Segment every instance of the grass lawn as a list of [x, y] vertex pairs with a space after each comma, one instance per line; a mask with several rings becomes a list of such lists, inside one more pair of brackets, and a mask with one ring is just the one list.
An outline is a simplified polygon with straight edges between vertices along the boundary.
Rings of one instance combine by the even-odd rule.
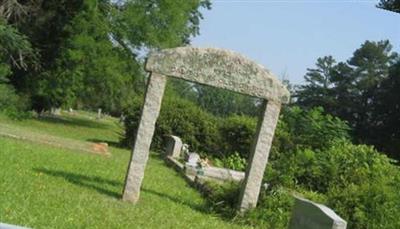
[[[121, 194], [123, 187], [124, 177], [130, 154], [129, 150], [109, 147], [113, 156], [109, 157], [80, 153], [65, 149], [0, 137], [0, 222], [27, 226], [34, 228], [241, 228], [245, 226], [232, 223], [208, 211], [204, 200], [198, 192], [190, 187], [176, 172], [166, 166], [156, 153], [152, 154], [148, 164], [139, 203], [135, 205], [121, 201]], [[98, 121], [90, 119], [85, 116], [65, 116], [61, 119], [33, 119], [21, 121], [14, 121], [1, 116], [0, 122], [43, 133], [51, 134], [55, 136], [90, 141], [107, 141], [112, 143], [117, 141], [120, 128], [113, 119]]]

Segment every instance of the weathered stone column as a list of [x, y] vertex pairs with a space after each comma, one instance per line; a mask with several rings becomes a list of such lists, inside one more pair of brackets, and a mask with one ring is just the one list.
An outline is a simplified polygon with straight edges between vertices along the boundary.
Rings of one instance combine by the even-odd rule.
[[140, 189], [143, 178], [146, 165], [148, 159], [151, 142], [154, 133], [155, 125], [160, 109], [163, 95], [166, 83], [166, 76], [155, 73], [151, 73], [148, 83], [144, 103], [142, 110], [140, 121], [137, 131], [129, 166], [125, 181], [125, 185], [123, 195], [123, 200], [135, 203], [138, 201], [140, 193]]
[[277, 102], [264, 100], [263, 104], [264, 112], [261, 116], [258, 123], [255, 139], [250, 152], [250, 156], [247, 167], [245, 179], [244, 179], [240, 196], [239, 207], [241, 212], [256, 206], [261, 186], [262, 180], [268, 159], [271, 146], [277, 122], [278, 121], [281, 104]]

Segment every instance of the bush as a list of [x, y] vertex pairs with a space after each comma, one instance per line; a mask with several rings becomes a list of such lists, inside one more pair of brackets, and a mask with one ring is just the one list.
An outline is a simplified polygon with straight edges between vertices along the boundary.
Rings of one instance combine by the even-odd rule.
[[354, 145], [348, 141], [339, 140], [331, 143], [330, 148], [313, 150], [309, 148], [304, 149], [300, 148], [284, 155], [269, 165], [264, 178], [273, 186], [283, 185], [293, 190], [297, 190], [312, 200], [323, 203], [330, 207], [348, 222], [349, 228], [399, 228], [398, 218], [400, 217], [400, 194], [397, 190], [400, 190], [400, 173], [398, 169], [385, 155], [381, 154], [371, 147], [364, 145]]
[[[201, 110], [200, 108], [191, 102], [177, 97], [166, 97], [163, 102], [159, 117], [156, 124], [156, 128], [153, 140], [153, 149], [162, 149], [165, 144], [164, 140], [166, 135], [175, 135], [180, 137], [184, 142], [189, 144], [192, 150], [199, 152], [207, 152], [210, 154], [217, 154], [219, 151], [219, 138], [216, 118], [210, 114]], [[139, 120], [142, 101], [138, 99], [133, 108], [129, 113], [125, 121], [125, 128], [126, 132], [123, 141], [124, 144], [132, 145]]]
[[223, 159], [219, 159], [217, 158], [213, 159], [214, 166], [227, 168], [234, 170], [241, 171], [245, 171], [247, 163], [245, 159], [240, 156], [238, 152], [236, 152], [226, 157], [221, 158]]
[[288, 228], [288, 224], [290, 219], [291, 213], [292, 208], [294, 204], [294, 196], [282, 187], [276, 187], [265, 192], [260, 198], [257, 208], [251, 210], [243, 217], [240, 220], [247, 224], [249, 224], [260, 228], [277, 229], [281, 229]]
[[274, 151], [283, 152], [288, 152], [298, 148], [302, 148], [321, 149], [330, 147], [331, 143], [339, 139], [349, 139], [349, 135], [348, 133], [350, 129], [346, 122], [339, 119], [328, 114], [324, 114], [323, 109], [319, 107], [309, 110], [304, 110], [298, 107], [284, 108], [277, 126], [274, 140], [273, 149]]
[[221, 144], [224, 155], [228, 155], [235, 152], [238, 152], [242, 158], [248, 158], [249, 153], [251, 145], [254, 140], [255, 133], [256, 129], [257, 121], [256, 119], [248, 116], [240, 115], [234, 115], [222, 120], [219, 128], [219, 132], [222, 140]]
[[3, 113], [12, 118], [19, 119], [31, 117], [29, 112], [27, 112], [27, 102], [24, 98], [17, 95], [15, 91], [11, 85], [5, 84], [1, 84], [0, 82], [0, 112]]
[[207, 181], [204, 185], [203, 193], [206, 198], [209, 211], [213, 211], [218, 213], [225, 217], [232, 218], [236, 213], [236, 209], [238, 202], [238, 197], [240, 192], [240, 188], [239, 184], [234, 182], [218, 183], [210, 181]]
[[[272, 152], [270, 160], [274, 160], [281, 153], [286, 153], [298, 148], [302, 148], [321, 149], [330, 147], [331, 143], [339, 139], [349, 139], [348, 133], [350, 129], [346, 123], [338, 118], [325, 114], [322, 108], [316, 108], [309, 110], [303, 110], [298, 107], [283, 108], [283, 110], [277, 125], [271, 151]], [[223, 154], [229, 155], [237, 150], [242, 158], [248, 158], [251, 145], [254, 140], [257, 123], [257, 118], [241, 115], [234, 115], [221, 120], [219, 130], [221, 137], [221, 143]]]
[[[324, 115], [322, 109], [318, 108], [306, 111], [296, 107], [284, 109], [276, 130], [271, 155], [264, 177], [264, 182], [269, 182], [268, 190], [262, 191], [258, 207], [239, 219], [248, 224], [273, 228], [286, 228], [289, 218], [294, 199], [289, 192], [296, 192], [314, 201], [325, 204], [336, 212], [348, 222], [349, 228], [400, 228], [398, 218], [400, 218], [400, 172], [387, 157], [381, 154], [371, 147], [363, 145], [355, 145], [350, 142], [348, 132], [349, 128], [346, 123], [329, 115]], [[160, 116], [157, 122], [154, 140], [155, 146], [159, 149], [164, 145], [163, 138], [165, 134], [173, 134], [179, 136], [192, 146], [192, 150], [199, 152], [206, 152], [219, 159], [224, 166], [238, 170], [244, 167], [243, 158], [247, 157], [254, 136], [256, 125], [256, 118], [235, 115], [224, 119], [217, 118], [208, 113], [203, 111], [194, 104], [183, 99], [175, 97], [167, 97], [163, 104]], [[212, 186], [207, 195], [212, 209], [225, 215], [234, 215], [239, 189], [230, 183], [222, 186]], [[125, 122], [126, 131], [125, 140], [132, 141], [140, 113], [141, 100], [137, 100], [135, 107], [130, 113]]]

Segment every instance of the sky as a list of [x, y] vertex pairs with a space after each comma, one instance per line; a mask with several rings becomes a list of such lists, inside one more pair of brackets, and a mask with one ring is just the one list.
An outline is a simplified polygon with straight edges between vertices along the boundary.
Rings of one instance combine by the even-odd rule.
[[338, 61], [345, 61], [351, 57], [353, 52], [366, 40], [376, 41], [387, 39], [391, 42], [395, 51], [400, 52], [400, 14], [376, 8], [377, 1], [371, 0], [365, 1], [333, 0], [212, 0], [212, 9], [202, 11], [204, 17], [200, 25], [200, 35], [192, 39], [192, 45], [198, 47], [213, 47], [224, 48], [239, 52], [270, 70], [280, 79], [284, 78], [295, 84], [301, 84], [307, 68], [313, 68], [318, 57], [331, 55]]

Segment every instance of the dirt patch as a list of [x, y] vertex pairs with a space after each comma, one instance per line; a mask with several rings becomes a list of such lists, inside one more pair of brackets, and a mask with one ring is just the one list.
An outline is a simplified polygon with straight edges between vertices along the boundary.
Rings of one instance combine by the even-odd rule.
[[32, 131], [26, 129], [21, 127], [18, 127], [6, 124], [0, 124], [0, 136], [12, 138], [21, 140], [26, 141], [49, 145], [60, 148], [63, 148], [75, 151], [108, 156], [112, 156], [108, 149], [108, 143], [93, 143], [82, 141], [66, 138], [59, 137]]

